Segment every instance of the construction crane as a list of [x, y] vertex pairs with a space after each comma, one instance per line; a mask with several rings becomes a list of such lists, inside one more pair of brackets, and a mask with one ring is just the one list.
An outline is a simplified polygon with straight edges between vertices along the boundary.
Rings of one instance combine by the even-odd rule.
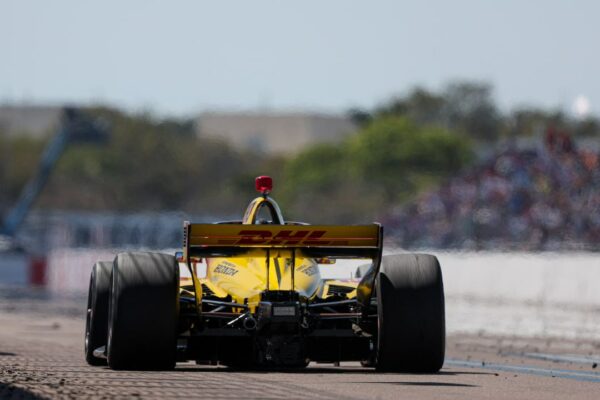
[[30, 210], [33, 204], [45, 186], [57, 162], [68, 146], [73, 143], [105, 143], [109, 137], [109, 131], [107, 125], [103, 120], [91, 117], [77, 108], [63, 108], [61, 123], [57, 132], [45, 149], [35, 174], [24, 187], [16, 203], [6, 215], [0, 228], [0, 242], [14, 241], [14, 237]]

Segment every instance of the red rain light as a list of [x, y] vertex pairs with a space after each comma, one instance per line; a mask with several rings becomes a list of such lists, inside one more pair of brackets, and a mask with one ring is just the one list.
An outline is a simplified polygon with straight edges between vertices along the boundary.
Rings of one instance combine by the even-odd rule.
[[260, 193], [267, 194], [272, 191], [272, 178], [268, 176], [260, 176], [255, 179], [255, 184], [256, 190], [260, 192]]

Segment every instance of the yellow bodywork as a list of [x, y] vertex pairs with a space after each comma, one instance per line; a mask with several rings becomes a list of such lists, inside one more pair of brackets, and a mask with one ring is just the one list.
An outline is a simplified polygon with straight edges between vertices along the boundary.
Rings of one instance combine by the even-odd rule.
[[[217, 258], [207, 260], [206, 277], [200, 278], [199, 283], [210, 290], [214, 296], [221, 298], [231, 297], [234, 303], [248, 304], [252, 312], [260, 300], [260, 293], [266, 290], [292, 290], [291, 257], [282, 250], [280, 254], [273, 254], [269, 259], [269, 276], [267, 280], [267, 262], [265, 257], [239, 257]], [[319, 265], [311, 258], [296, 258], [293, 290], [297, 291], [301, 297], [309, 299], [330, 297], [330, 287], [343, 288], [346, 298], [356, 298], [357, 281], [343, 280], [322, 279]], [[192, 279], [188, 277], [181, 277], [181, 290], [192, 291]]]
[[[269, 197], [260, 197], [253, 200], [247, 208], [242, 224], [191, 224], [186, 227], [186, 251], [195, 251], [200, 254], [210, 249], [210, 254], [218, 253], [222, 248], [224, 254], [233, 249], [240, 251], [240, 255], [214, 256], [206, 258], [206, 277], [197, 277], [196, 283], [189, 278], [181, 282], [183, 287], [195, 283], [197, 293], [201, 292], [203, 287], [209, 289], [213, 295], [220, 298], [231, 297], [231, 301], [242, 304], [247, 304], [252, 312], [260, 300], [261, 293], [267, 290], [294, 290], [304, 299], [323, 298], [332, 296], [330, 288], [334, 286], [347, 298], [355, 298], [357, 282], [349, 281], [325, 280], [321, 278], [318, 260], [304, 255], [303, 249], [324, 247], [336, 249], [350, 248], [378, 248], [378, 226], [329, 226], [274, 224], [257, 224], [257, 216], [262, 206], [270, 206], [273, 213], [280, 213], [276, 204]], [[194, 254], [183, 253], [186, 259]]]
[[296, 290], [301, 297], [310, 298], [315, 295], [319, 286], [321, 279], [318, 265], [314, 260], [306, 258], [296, 258], [294, 273], [294, 284], [292, 288], [292, 259], [290, 251], [281, 250], [271, 252], [268, 262], [265, 256], [260, 257], [216, 258], [208, 260], [206, 280], [231, 296], [234, 302], [247, 303], [251, 307], [259, 303], [260, 293], [266, 290]]

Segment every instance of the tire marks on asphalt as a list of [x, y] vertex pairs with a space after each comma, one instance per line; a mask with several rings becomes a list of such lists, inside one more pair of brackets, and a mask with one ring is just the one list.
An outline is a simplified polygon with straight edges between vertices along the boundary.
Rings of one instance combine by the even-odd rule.
[[585, 364], [595, 368], [600, 364], [600, 358], [591, 356], [585, 356], [570, 354], [555, 354], [537, 353], [526, 352], [522, 353], [504, 353], [501, 355], [510, 356], [515, 356], [547, 361], [567, 363]]
[[557, 378], [573, 379], [573, 380], [597, 383], [600, 383], [600, 373], [591, 371], [589, 372], [564, 369], [551, 369], [532, 366], [521, 366], [496, 363], [487, 363], [484, 361], [477, 361], [453, 359], [447, 359], [445, 361], [445, 366], [487, 369], [506, 372], [518, 373]]

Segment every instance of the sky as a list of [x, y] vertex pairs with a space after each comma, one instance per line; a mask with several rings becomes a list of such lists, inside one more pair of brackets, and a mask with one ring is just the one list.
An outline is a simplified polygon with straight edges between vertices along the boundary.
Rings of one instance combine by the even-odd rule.
[[164, 115], [190, 116], [206, 110], [307, 110], [340, 113], [351, 107], [371, 108], [418, 85], [436, 91], [452, 80], [487, 81], [495, 87], [494, 96], [504, 112], [524, 105], [600, 114], [600, 22], [600, 1], [552, 0], [355, 1], [345, 0], [262, 1], [197, 1], [105, 0], [98, 2], [83, 0], [0, 0], [0, 104], [21, 104], [102, 103], [134, 110], [152, 111]]

